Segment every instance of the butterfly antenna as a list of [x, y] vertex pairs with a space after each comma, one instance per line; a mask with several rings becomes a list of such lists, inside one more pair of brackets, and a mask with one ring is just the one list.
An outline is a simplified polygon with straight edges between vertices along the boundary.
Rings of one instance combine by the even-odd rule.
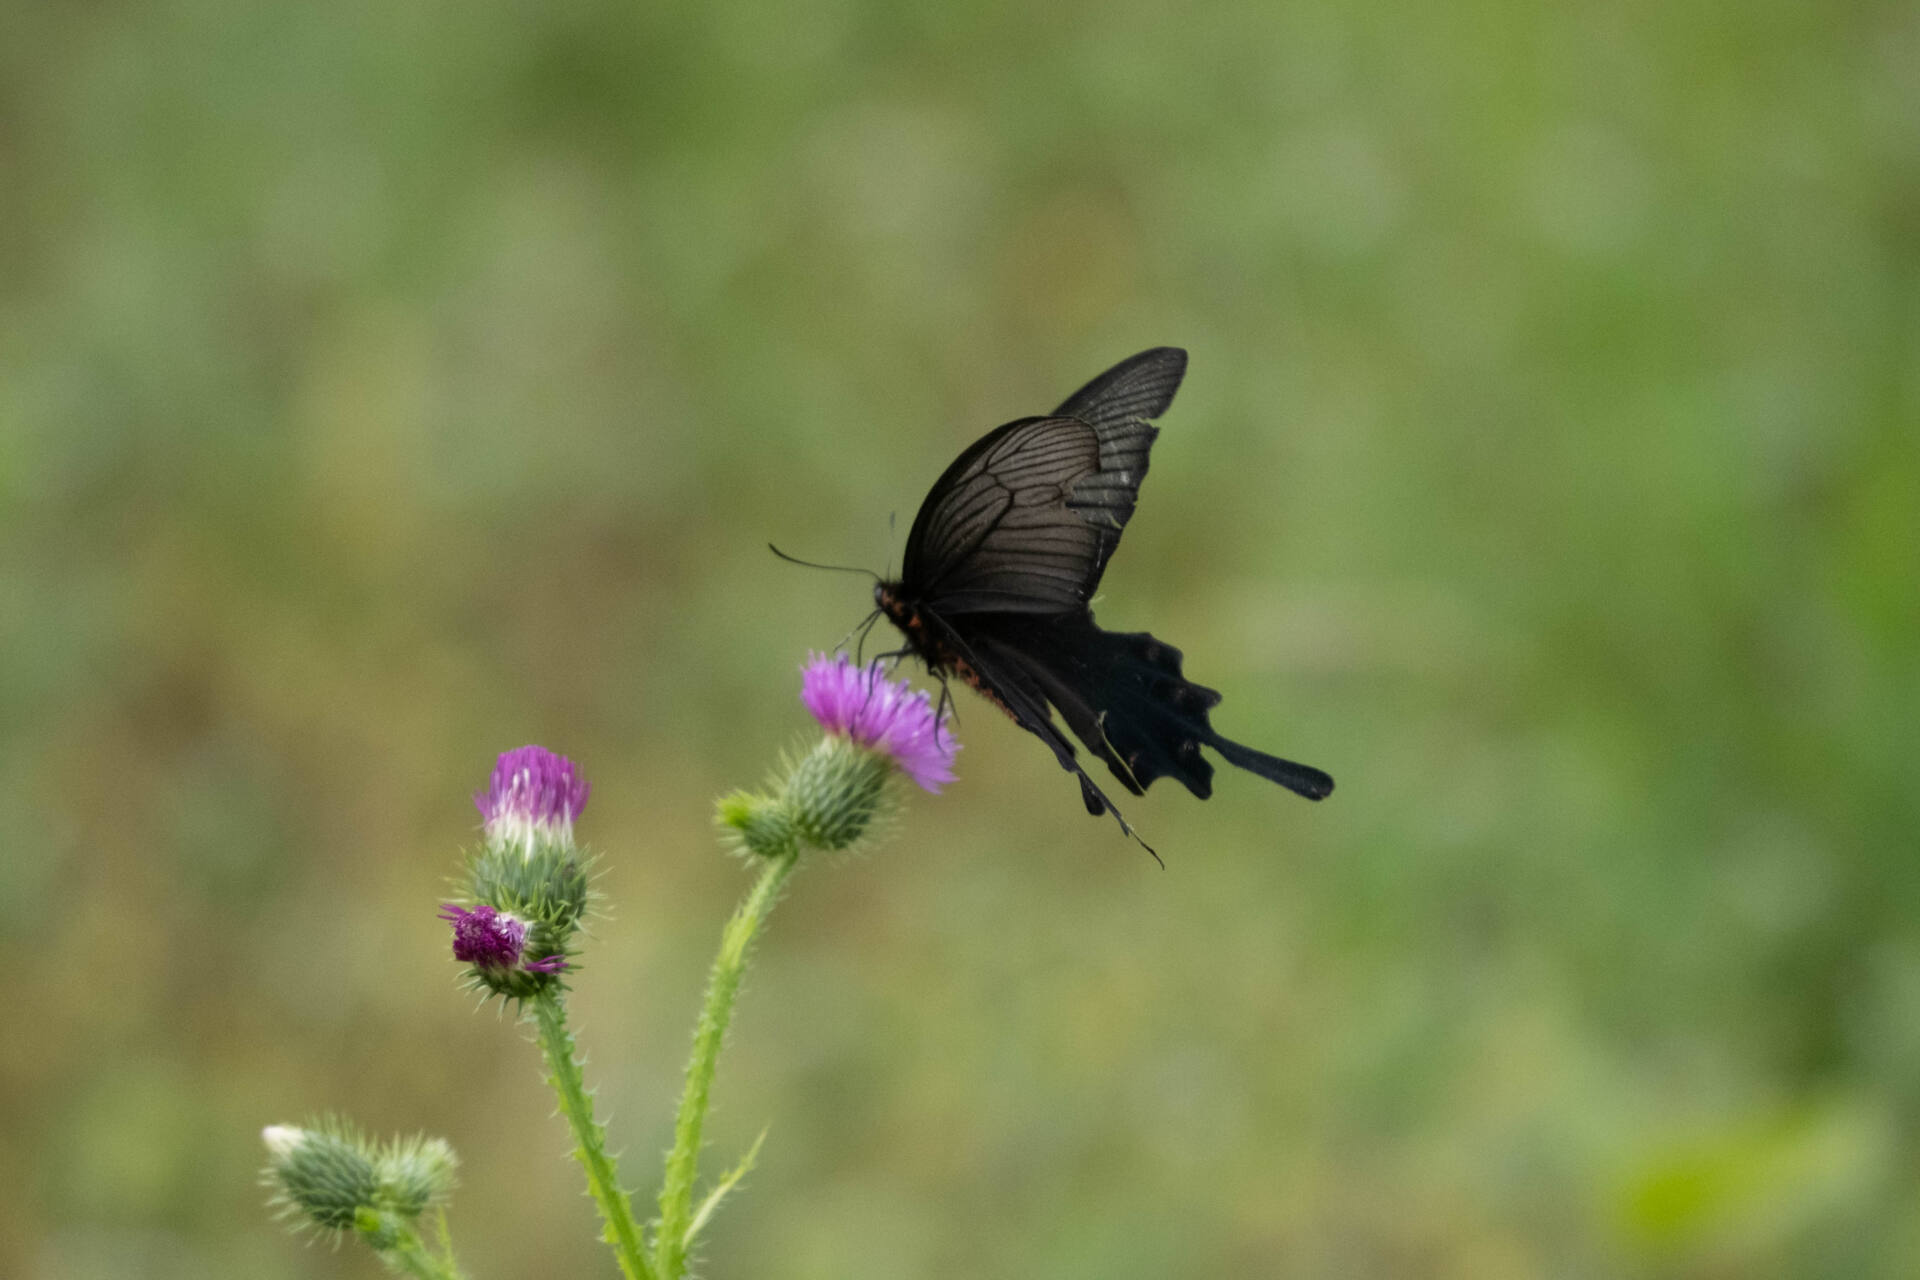
[[803, 560], [785, 553], [772, 543], [768, 543], [768, 547], [778, 558], [800, 566], [831, 571], [858, 573], [868, 576], [876, 582], [882, 581], [878, 575], [867, 569], [856, 567], [827, 565]]

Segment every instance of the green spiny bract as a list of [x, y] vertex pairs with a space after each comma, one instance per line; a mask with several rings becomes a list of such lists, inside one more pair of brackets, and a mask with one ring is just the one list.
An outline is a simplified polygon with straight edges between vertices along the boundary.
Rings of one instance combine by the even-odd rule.
[[337, 1237], [351, 1229], [377, 1249], [392, 1248], [401, 1231], [429, 1207], [445, 1204], [456, 1183], [457, 1158], [447, 1141], [418, 1135], [378, 1145], [347, 1121], [327, 1115], [305, 1127], [271, 1126], [262, 1133], [270, 1156], [261, 1180], [273, 1189], [272, 1200], [280, 1215], [295, 1227]]
[[806, 754], [791, 771], [784, 786], [782, 805], [798, 835], [807, 843], [823, 850], [847, 849], [865, 833], [887, 798], [887, 783], [894, 766], [887, 756], [831, 734]]
[[488, 904], [529, 924], [529, 941], [535, 948], [565, 941], [577, 927], [590, 902], [590, 857], [570, 844], [552, 840], [538, 840], [529, 852], [517, 846], [489, 843], [470, 856], [467, 872], [468, 891], [473, 902]]
[[788, 856], [796, 852], [798, 836], [792, 816], [782, 801], [746, 791], [736, 791], [721, 798], [717, 805], [716, 820], [730, 831], [734, 844], [742, 851], [759, 857], [774, 858]]
[[356, 1128], [334, 1117], [324, 1117], [308, 1127], [272, 1126], [263, 1133], [271, 1157], [261, 1179], [275, 1191], [271, 1200], [278, 1214], [296, 1230], [309, 1229], [336, 1237], [356, 1227], [359, 1210], [374, 1205], [380, 1194], [380, 1181], [376, 1168], [377, 1150]]

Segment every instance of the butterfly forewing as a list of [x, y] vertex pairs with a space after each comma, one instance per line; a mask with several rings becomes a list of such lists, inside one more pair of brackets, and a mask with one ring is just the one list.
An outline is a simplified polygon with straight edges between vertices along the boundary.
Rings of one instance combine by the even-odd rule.
[[1155, 348], [1120, 363], [1073, 394], [1050, 417], [1019, 420], [997, 429], [963, 452], [932, 487], [909, 533], [902, 578], [930, 608], [947, 615], [991, 612], [1050, 613], [1088, 602], [1132, 512], [1157, 430], [1146, 421], [1166, 411], [1185, 371], [1186, 354], [1175, 348]]
[[1084, 604], [1097, 580], [1103, 541], [1118, 535], [1068, 506], [1078, 482], [1099, 475], [1100, 444], [1094, 429], [1074, 418], [1024, 419], [998, 429], [965, 453], [935, 487], [917, 517], [908, 541], [903, 576], [929, 608], [943, 615], [991, 611], [1052, 612]]
[[[1184, 376], [1188, 354], [1180, 348], [1157, 347], [1125, 360], [1093, 379], [1069, 397], [1055, 411], [1054, 416], [1076, 417], [1101, 430], [1136, 420], [1158, 419], [1170, 406]], [[1144, 465], [1144, 446], [1140, 457]]]
[[1092, 523], [1112, 532], [1102, 540], [1086, 593], [1089, 600], [1134, 508], [1158, 429], [1148, 423], [1168, 410], [1183, 378], [1187, 362], [1185, 350], [1163, 347], [1150, 349], [1116, 365], [1075, 392], [1056, 409], [1053, 416], [1078, 418], [1094, 428], [1099, 441], [1098, 468], [1075, 483], [1067, 505]]

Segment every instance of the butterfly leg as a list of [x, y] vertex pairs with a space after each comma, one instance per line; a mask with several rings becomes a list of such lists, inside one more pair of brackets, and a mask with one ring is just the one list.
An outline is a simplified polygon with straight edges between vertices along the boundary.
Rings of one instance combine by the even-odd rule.
[[[959, 719], [956, 700], [952, 698], [948, 674], [943, 668], [934, 672], [940, 684], [940, 696], [936, 707], [935, 722], [937, 728], [947, 726], [947, 717], [951, 715], [952, 723], [957, 726]], [[949, 737], [953, 732], [948, 728]]]
[[901, 661], [908, 657], [917, 655], [911, 647], [905, 647], [877, 654], [873, 661], [877, 663], [884, 662], [890, 663], [887, 673], [888, 677], [893, 675]]
[[881, 615], [881, 610], [875, 609], [853, 628], [834, 647], [834, 651], [843, 651], [848, 643], [858, 637], [856, 644], [856, 665], [861, 665], [860, 653], [863, 649], [866, 638]]

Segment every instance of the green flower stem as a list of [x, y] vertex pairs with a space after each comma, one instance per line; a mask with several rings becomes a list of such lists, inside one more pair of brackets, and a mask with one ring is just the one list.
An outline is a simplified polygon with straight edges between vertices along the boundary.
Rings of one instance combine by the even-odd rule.
[[356, 1214], [355, 1229], [386, 1267], [395, 1274], [414, 1277], [418, 1280], [465, 1280], [454, 1261], [449, 1244], [443, 1257], [434, 1257], [409, 1220], [393, 1212], [363, 1206]]
[[437, 1207], [434, 1212], [437, 1239], [440, 1247], [441, 1265], [449, 1280], [465, 1280], [464, 1274], [458, 1266], [453, 1247], [450, 1229], [444, 1207]]
[[463, 1280], [461, 1274], [449, 1259], [435, 1259], [416, 1234], [409, 1230], [403, 1233], [398, 1242], [389, 1248], [378, 1251], [381, 1258], [395, 1273], [415, 1277], [419, 1280]]
[[703, 1124], [708, 1109], [710, 1088], [752, 941], [798, 859], [796, 850], [769, 859], [760, 877], [725, 926], [719, 951], [712, 966], [706, 998], [697, 1026], [685, 1086], [659, 1200], [660, 1218], [655, 1241], [655, 1267], [659, 1280], [679, 1280], [685, 1274], [689, 1231], [693, 1216], [693, 1196]]
[[567, 1024], [565, 1010], [556, 992], [547, 989], [532, 999], [539, 1044], [551, 1069], [549, 1078], [576, 1139], [575, 1155], [586, 1172], [589, 1189], [605, 1225], [603, 1239], [612, 1246], [623, 1275], [629, 1280], [657, 1280], [653, 1268], [649, 1264], [627, 1192], [621, 1187], [615, 1162], [606, 1150], [605, 1131], [595, 1118], [591, 1099], [585, 1089], [573, 1039]]

